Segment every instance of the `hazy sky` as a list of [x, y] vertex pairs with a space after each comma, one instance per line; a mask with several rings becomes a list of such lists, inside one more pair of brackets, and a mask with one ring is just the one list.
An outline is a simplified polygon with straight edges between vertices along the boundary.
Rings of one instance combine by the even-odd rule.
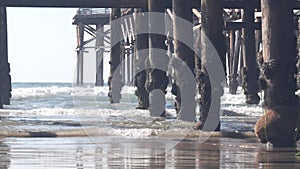
[[74, 25], [72, 25], [72, 19], [78, 9], [72, 8], [68, 9], [56, 8], [7, 8], [8, 22], [8, 43], [9, 61], [11, 65], [11, 74], [13, 82], [73, 82], [75, 67], [75, 60], [76, 54], [75, 50], [76, 46], [76, 29]]

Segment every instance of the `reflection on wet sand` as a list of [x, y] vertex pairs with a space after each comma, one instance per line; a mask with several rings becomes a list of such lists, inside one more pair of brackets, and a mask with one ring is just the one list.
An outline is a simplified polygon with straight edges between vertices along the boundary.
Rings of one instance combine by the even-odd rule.
[[291, 148], [290, 149], [284, 148], [285, 149], [278, 148], [271, 151], [271, 152], [264, 150], [259, 151], [256, 157], [256, 161], [260, 166], [264, 166], [264, 168], [281, 169], [296, 169], [300, 168], [300, 159], [295, 158], [295, 154], [297, 151]]
[[10, 149], [9, 146], [8, 146], [0, 140], [0, 169], [7, 169], [9, 168], [10, 160], [9, 154], [11, 153], [9, 153]]
[[133, 143], [138, 145], [135, 147], [130, 147], [122, 149], [120, 145], [108, 146], [111, 140], [104, 139], [107, 145], [103, 148], [100, 144], [96, 144], [87, 137], [68, 137], [66, 138], [4, 138], [0, 139], [0, 169], [35, 168], [83, 169], [90, 168], [102, 169], [119, 168], [190, 168], [203, 169], [228, 168], [300, 168], [300, 160], [295, 159], [295, 150], [289, 149], [278, 149], [268, 152], [261, 144], [250, 138], [246, 139], [240, 139], [213, 137], [203, 143], [199, 143], [196, 139], [185, 139], [178, 143], [175, 147], [163, 149], [163, 145], [157, 149], [145, 150], [137, 149], [139, 143], [132, 140]]

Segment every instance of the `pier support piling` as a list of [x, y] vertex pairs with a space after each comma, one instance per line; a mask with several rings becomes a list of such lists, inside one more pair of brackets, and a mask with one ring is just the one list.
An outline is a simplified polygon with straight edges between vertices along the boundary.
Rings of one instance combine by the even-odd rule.
[[[255, 30], [255, 43], [256, 41], [255, 45], [256, 49], [256, 54], [258, 60], [258, 54], [261, 50], [262, 36], [262, 32], [260, 28], [259, 30]], [[256, 23], [261, 23], [261, 17], [256, 17], [255, 20]]]
[[[174, 45], [175, 59], [179, 61], [175, 67], [175, 76], [177, 89], [176, 102], [178, 114], [178, 119], [186, 121], [194, 121], [196, 116], [195, 112], [196, 106], [195, 96], [196, 88], [196, 83], [193, 83], [190, 78], [194, 79], [195, 63], [195, 53], [192, 48], [193, 46], [193, 25], [192, 27], [193, 19], [192, 6], [184, 0], [173, 0], [174, 22], [173, 21], [174, 35]], [[183, 19], [191, 24], [183, 24], [185, 23], [179, 20]], [[185, 42], [181, 42], [184, 38]], [[188, 69], [185, 68], [187, 65]]]
[[83, 62], [84, 46], [84, 26], [82, 25], [78, 25], [77, 28], [77, 66], [76, 81], [76, 85], [79, 86], [83, 86]]
[[10, 69], [10, 65], [8, 62], [8, 53], [7, 34], [7, 18], [6, 7], [2, 6], [0, 6], [0, 108], [3, 108], [3, 104], [6, 105], [10, 105], [11, 91], [11, 82]]
[[103, 25], [99, 25], [101, 24], [97, 25], [96, 26], [96, 31], [97, 29], [96, 36], [96, 48], [97, 46], [96, 53], [96, 81], [95, 86], [102, 86], [104, 85], [103, 72], [103, 62], [104, 50], [106, 50], [102, 47], [104, 47], [104, 29]]
[[[151, 68], [148, 72], [147, 83], [147, 90], [149, 93], [149, 102], [150, 102], [149, 106], [150, 116], [165, 116], [165, 109], [166, 101], [165, 96], [168, 83], [167, 70], [169, 59], [167, 55], [167, 48], [165, 44], [166, 37], [165, 34], [165, 17], [154, 17], [157, 15], [149, 15], [149, 32], [154, 32], [149, 35], [149, 63]], [[148, 11], [153, 12], [157, 14], [161, 13], [163, 16], [165, 12], [165, 1], [159, 0], [148, 0]]]
[[297, 78], [297, 86], [299, 91], [300, 89], [300, 16], [298, 19], [298, 54], [297, 67], [298, 71]]
[[[235, 32], [234, 30], [230, 30], [229, 33], [229, 44], [227, 48], [228, 52], [227, 53], [228, 62], [227, 67], [229, 75], [228, 78], [229, 78], [229, 82], [228, 84], [230, 90], [232, 86], [230, 82], [233, 72], [232, 74], [233, 60], [234, 55], [235, 41]], [[235, 93], [230, 93], [233, 94]]]
[[252, 8], [246, 8], [243, 10], [242, 17], [243, 21], [246, 23], [246, 27], [242, 29], [243, 47], [243, 55], [244, 59], [243, 76], [244, 81], [243, 83], [244, 93], [246, 96], [246, 103], [249, 104], [258, 104], [260, 100], [260, 98], [258, 95], [259, 86], [258, 85], [259, 70], [257, 65], [256, 52], [255, 34], [255, 30], [253, 25], [254, 19], [254, 9]]
[[149, 107], [149, 94], [145, 87], [147, 76], [147, 70], [145, 66], [146, 59], [148, 59], [149, 51], [149, 34], [147, 33], [141, 33], [144, 32], [148, 32], [148, 20], [147, 16], [146, 16], [142, 13], [147, 11], [146, 7], [142, 9], [136, 9], [135, 14], [136, 15], [135, 20], [136, 38], [135, 44], [136, 48], [135, 49], [135, 53], [136, 73], [134, 79], [134, 86], [138, 88], [135, 92], [135, 93], [138, 98], [138, 105], [137, 109], [148, 109]]
[[232, 60], [230, 68], [231, 70], [229, 76], [229, 92], [232, 94], [236, 94], [239, 83], [237, 77], [238, 79], [238, 69], [241, 45], [241, 31], [239, 30], [237, 30], [233, 32], [234, 36], [233, 36], [235, 40], [234, 39], [234, 44], [232, 47]]
[[122, 36], [121, 23], [120, 19], [119, 19], [121, 16], [121, 12], [120, 8], [113, 8], [112, 10], [110, 20], [111, 18], [111, 55], [109, 65], [110, 63], [110, 76], [108, 80], [109, 90], [109, 94], [110, 102], [113, 103], [119, 103], [121, 98], [121, 90], [124, 84], [122, 81], [120, 63], [121, 65], [121, 46], [120, 37]]
[[296, 67], [296, 40], [294, 34], [293, 7], [293, 1], [279, 0], [261, 0], [262, 14], [262, 25], [263, 59], [262, 72], [266, 85], [264, 89], [265, 113], [258, 121], [255, 126], [255, 133], [262, 143], [270, 142], [275, 147], [291, 147], [296, 146], [295, 136], [299, 111], [299, 97], [295, 95], [296, 87], [296, 82], [295, 75], [297, 70]]
[[[198, 80], [200, 83], [199, 91], [201, 96], [200, 105], [200, 111], [201, 115], [200, 120], [195, 126], [195, 128], [200, 129], [204, 129], [204, 127], [210, 112], [210, 119], [214, 122], [220, 122], [220, 97], [223, 95], [223, 88], [221, 84], [225, 79], [225, 71], [226, 59], [225, 61], [226, 50], [225, 37], [223, 33], [224, 28], [222, 3], [218, 0], [202, 0], [201, 3], [202, 14], [201, 21], [201, 32], [201, 61], [202, 63], [200, 79]], [[212, 47], [208, 44], [212, 44], [216, 51], [221, 62], [223, 66], [224, 72], [224, 78], [223, 75], [217, 77], [210, 77], [205, 67], [211, 67], [215, 64], [216, 58], [212, 57]], [[219, 125], [213, 129], [212, 128], [209, 130], [220, 130], [220, 123]], [[214, 106], [211, 106], [212, 99], [214, 102]]]

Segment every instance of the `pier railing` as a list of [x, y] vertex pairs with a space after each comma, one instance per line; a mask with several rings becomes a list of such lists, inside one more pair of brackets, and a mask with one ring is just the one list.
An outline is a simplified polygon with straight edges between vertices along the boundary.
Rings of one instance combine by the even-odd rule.
[[111, 10], [110, 8], [79, 8], [77, 11], [77, 15], [90, 15], [105, 14], [110, 14]]

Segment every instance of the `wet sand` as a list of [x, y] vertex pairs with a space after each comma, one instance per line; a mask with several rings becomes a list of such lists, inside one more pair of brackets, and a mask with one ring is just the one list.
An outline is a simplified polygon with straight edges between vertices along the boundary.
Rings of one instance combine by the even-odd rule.
[[[48, 138], [36, 138], [8, 137], [0, 139], [0, 168], [4, 169], [8, 168], [12, 169], [41, 168], [65, 169], [108, 168], [201, 168], [205, 169], [222, 168], [277, 168], [292, 169], [300, 168], [300, 160], [295, 159], [295, 151], [288, 149], [280, 149], [269, 152], [259, 143], [252, 138], [247, 138], [239, 139], [219, 137], [213, 137], [203, 143], [199, 143], [197, 140], [187, 139], [181, 141], [173, 147], [168, 149], [160, 148], [148, 150], [139, 150], [136, 148], [130, 148], [118, 149], [113, 146], [109, 147], [101, 145], [111, 145], [111, 139], [107, 138], [99, 138], [103, 144], [95, 144], [89, 137], [70, 137]], [[137, 145], [138, 143], [132, 140], [133, 144]], [[123, 144], [121, 142], [116, 144]]]
[[[47, 168], [56, 169], [84, 169], [153, 168], [196, 168], [200, 169], [235, 168], [271, 168], [296, 169], [300, 168], [300, 160], [295, 157], [297, 151], [293, 149], [274, 149], [271, 151], [267, 151], [266, 147], [257, 141], [252, 131], [256, 118], [250, 117], [221, 117], [222, 132], [205, 132], [175, 128], [173, 131], [170, 127], [163, 130], [160, 129], [169, 123], [162, 121], [155, 121], [146, 127], [154, 126], [153, 132], [142, 135], [143, 137], [132, 138], [128, 136], [112, 136], [109, 130], [103, 130], [101, 125], [96, 125], [99, 121], [93, 121], [89, 118], [76, 121], [77, 117], [58, 117], [54, 116], [40, 117], [36, 117], [20, 116], [16, 117], [8, 116], [3, 116], [0, 125], [0, 169], [35, 169]], [[145, 128], [139, 128], [143, 123], [125, 123], [121, 126], [126, 129], [119, 132], [129, 131], [133, 128], [138, 131]], [[114, 127], [120, 127], [118, 122]]]

